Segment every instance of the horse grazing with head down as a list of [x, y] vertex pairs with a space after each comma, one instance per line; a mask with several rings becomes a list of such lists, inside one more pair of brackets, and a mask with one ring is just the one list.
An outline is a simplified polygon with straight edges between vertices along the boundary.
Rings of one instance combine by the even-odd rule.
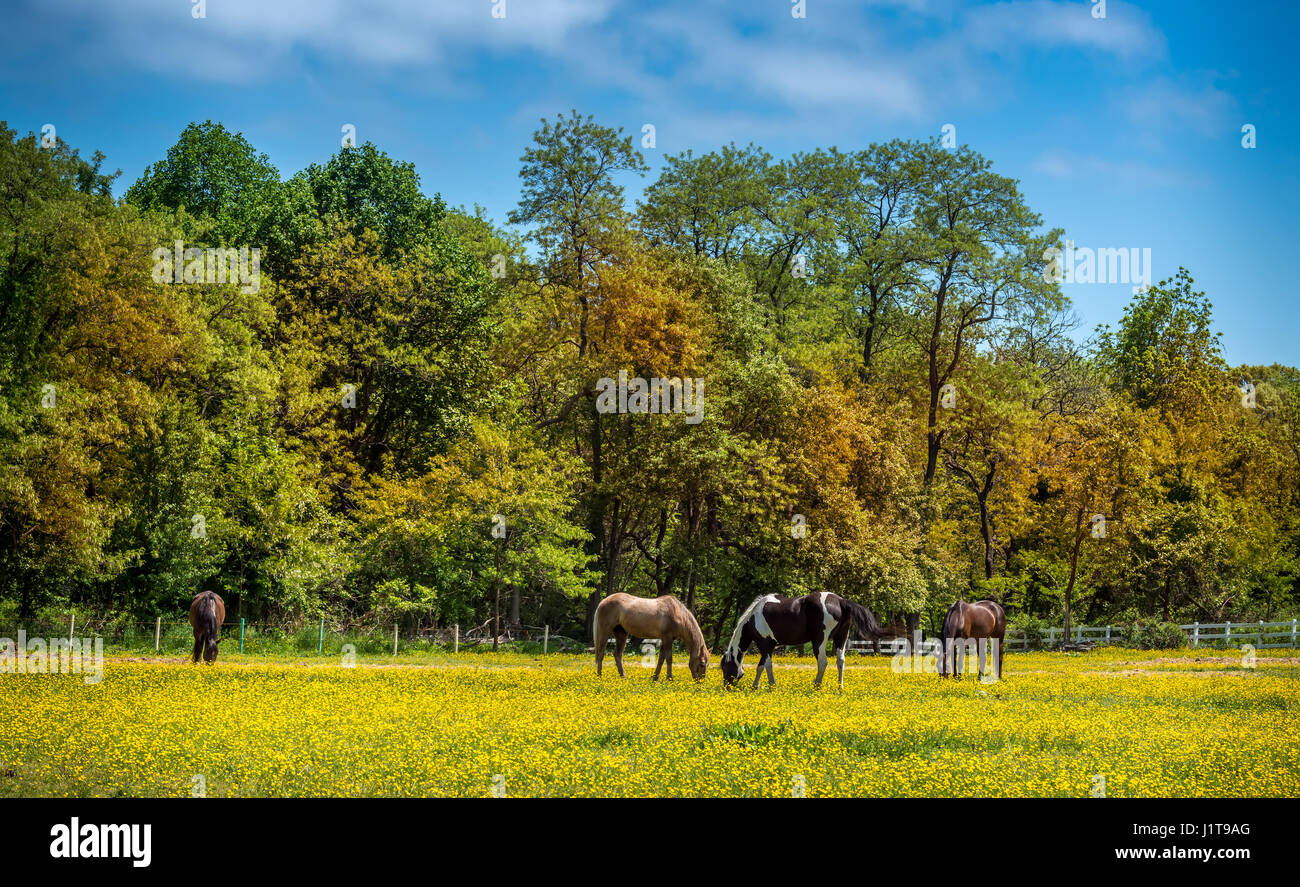
[[724, 685], [733, 685], [744, 673], [742, 658], [751, 645], [757, 645], [760, 655], [753, 687], [757, 689], [765, 666], [770, 686], [775, 685], [771, 659], [776, 647], [812, 643], [818, 657], [818, 670], [813, 686], [820, 686], [828, 663], [825, 644], [830, 638], [836, 655], [839, 685], [842, 691], [846, 643], [851, 628], [863, 638], [880, 638], [892, 636], [890, 632], [881, 628], [875, 616], [867, 608], [832, 593], [814, 593], [798, 598], [785, 598], [772, 594], [756, 598], [741, 616], [729, 645], [721, 660]]
[[203, 591], [193, 598], [189, 612], [189, 619], [195, 639], [191, 661], [198, 663], [200, 656], [209, 664], [214, 663], [217, 658], [220, 626], [225, 620], [225, 609], [223, 599], [213, 591]]
[[642, 598], [623, 593], [615, 593], [601, 601], [596, 610], [594, 624], [595, 649], [597, 673], [601, 673], [606, 644], [611, 636], [616, 640], [614, 658], [620, 676], [624, 677], [623, 652], [629, 636], [644, 638], [658, 638], [660, 642], [658, 658], [653, 679], [658, 680], [661, 668], [667, 664], [667, 678], [671, 680], [673, 641], [679, 639], [685, 643], [688, 653], [688, 666], [695, 680], [704, 679], [709, 660], [709, 652], [696, 619], [682, 602], [670, 594], [656, 598]]
[[[1001, 679], [1004, 654], [1004, 638], [1006, 627], [1006, 619], [1004, 609], [994, 601], [985, 598], [972, 604], [959, 599], [950, 606], [944, 619], [940, 654], [940, 675], [947, 676], [951, 665], [954, 676], [960, 677], [966, 654], [967, 641], [973, 640], [976, 648], [979, 678], [983, 678], [988, 639], [995, 639], [994, 664], [997, 679]], [[981, 639], [986, 641], [983, 649], [980, 644]]]

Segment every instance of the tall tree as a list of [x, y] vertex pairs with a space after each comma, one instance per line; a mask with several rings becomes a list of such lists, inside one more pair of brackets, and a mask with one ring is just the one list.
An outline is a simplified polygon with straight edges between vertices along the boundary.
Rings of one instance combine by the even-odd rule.
[[1042, 221], [1028, 207], [1015, 181], [990, 171], [992, 163], [968, 147], [949, 151], [933, 141], [912, 147], [923, 168], [916, 218], [917, 235], [921, 240], [918, 276], [909, 298], [910, 336], [920, 350], [926, 375], [925, 396], [926, 453], [923, 477], [927, 485], [933, 480], [945, 432], [940, 421], [940, 396], [957, 371], [1002, 320], [1026, 303], [1064, 300], [1057, 285], [1046, 281], [1041, 272], [1043, 254], [1060, 233], [1035, 234]]
[[[531, 226], [530, 237], [541, 247], [546, 278], [543, 290], [559, 290], [555, 297], [576, 304], [576, 319], [568, 342], [576, 351], [575, 358], [580, 364], [588, 358], [592, 340], [591, 317], [593, 303], [599, 299], [600, 268], [626, 241], [628, 215], [623, 203], [623, 189], [614, 178], [621, 173], [643, 173], [647, 168], [643, 158], [622, 131], [596, 124], [592, 116], [582, 118], [575, 109], [568, 118], [558, 115], [555, 122], [545, 120], [521, 158], [522, 191], [519, 204], [507, 217], [511, 223]], [[601, 418], [595, 407], [594, 376], [581, 379], [576, 399], [585, 405], [582, 415], [588, 425], [591, 488], [587, 503], [591, 551], [607, 576], [611, 569], [611, 552], [605, 544], [605, 495], [600, 491], [603, 478]], [[588, 603], [588, 631], [600, 591], [594, 591]]]

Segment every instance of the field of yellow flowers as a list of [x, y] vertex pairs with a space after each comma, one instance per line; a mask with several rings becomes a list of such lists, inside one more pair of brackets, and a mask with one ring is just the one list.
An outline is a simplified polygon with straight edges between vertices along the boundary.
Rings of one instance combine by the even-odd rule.
[[775, 690], [742, 690], [724, 691], [716, 664], [698, 685], [682, 669], [674, 682], [651, 683], [649, 669], [633, 666], [622, 681], [611, 667], [598, 679], [590, 657], [468, 654], [362, 662], [350, 669], [335, 662], [225, 658], [215, 666], [109, 660], [101, 684], [88, 684], [78, 675], [0, 675], [0, 796], [238, 795], [685, 796], [1299, 796], [1300, 778], [1300, 658], [1260, 655], [1252, 668], [1243, 665], [1240, 652], [1150, 653], [1107, 649], [1086, 654], [1007, 654], [1007, 675], [995, 685], [894, 672], [887, 657], [851, 658], [842, 695], [834, 688], [833, 667], [824, 690], [811, 689], [811, 659], [777, 658]]

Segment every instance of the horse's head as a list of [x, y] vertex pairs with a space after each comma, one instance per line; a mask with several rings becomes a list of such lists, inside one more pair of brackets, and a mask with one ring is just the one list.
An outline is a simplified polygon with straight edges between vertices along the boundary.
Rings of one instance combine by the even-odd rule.
[[695, 680], [699, 681], [705, 678], [710, 656], [708, 649], [702, 645], [695, 655], [691, 656], [688, 663], [690, 671]]
[[208, 636], [205, 641], [203, 657], [205, 661], [211, 663], [217, 661], [219, 638], [214, 636]]
[[725, 687], [735, 684], [744, 673], [743, 665], [738, 655], [733, 652], [732, 649], [728, 649], [723, 655], [720, 662]]

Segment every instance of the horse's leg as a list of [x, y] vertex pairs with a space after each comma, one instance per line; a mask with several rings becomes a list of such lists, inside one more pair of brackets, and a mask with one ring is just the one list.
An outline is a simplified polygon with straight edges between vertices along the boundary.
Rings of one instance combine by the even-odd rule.
[[1005, 649], [1002, 636], [997, 639], [997, 645], [995, 650], [997, 661], [997, 677], [999, 681], [1002, 679], [1002, 674], [1003, 660]]
[[192, 655], [192, 661], [195, 665], [200, 661], [200, 657], [204, 646], [202, 637], [198, 635], [195, 639]]
[[775, 683], [773, 669], [773, 657], [769, 654], [766, 668], [769, 681], [769, 687], [773, 687]]
[[666, 660], [666, 652], [663, 644], [661, 640], [656, 659], [656, 666], [653, 679], [654, 681], [658, 681], [663, 666]]
[[765, 644], [758, 644], [759, 659], [755, 671], [755, 676], [753, 685], [753, 689], [757, 690], [765, 667], [770, 667], [770, 655], [771, 651]]
[[984, 676], [987, 651], [987, 641], [982, 643], [980, 638], [975, 638], [978, 673], [978, 678], [982, 681]]
[[817, 654], [818, 668], [816, 677], [814, 681], [814, 687], [820, 687], [828, 662], [825, 646], [826, 638], [822, 637], [818, 643], [816, 648]]
[[615, 639], [615, 646], [614, 657], [618, 672], [621, 677], [625, 677], [623, 662], [623, 654], [628, 638], [627, 632], [620, 626], [615, 629], [614, 635]]
[[603, 661], [609, 636], [609, 634], [600, 623], [599, 614], [596, 619], [595, 634], [594, 639], [597, 674], [600, 676], [602, 672]]
[[661, 641], [661, 650], [665, 652], [666, 674], [666, 679], [672, 681], [672, 672], [673, 640], [671, 636]]
[[836, 654], [839, 689], [843, 690], [843, 675], [849, 632], [851, 625], [847, 622], [839, 626], [833, 635], [834, 649]]

